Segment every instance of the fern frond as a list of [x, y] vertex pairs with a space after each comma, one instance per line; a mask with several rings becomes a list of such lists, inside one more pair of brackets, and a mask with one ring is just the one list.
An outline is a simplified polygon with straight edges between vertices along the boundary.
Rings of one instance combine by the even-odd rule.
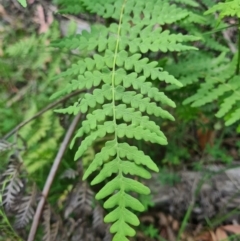
[[[87, 179], [93, 172], [100, 171], [90, 183], [93, 185], [109, 180], [96, 195], [96, 199], [105, 199], [104, 207], [111, 210], [103, 220], [108, 223], [113, 223], [109, 231], [115, 234], [113, 240], [118, 241], [128, 240], [127, 236], [134, 236], [135, 232], [132, 227], [140, 224], [135, 212], [143, 211], [144, 207], [140, 201], [128, 193], [135, 192], [148, 195], [151, 189], [131, 177], [136, 176], [147, 179], [151, 177], [150, 171], [158, 172], [158, 167], [151, 159], [136, 147], [125, 143], [123, 139], [133, 138], [163, 145], [167, 145], [167, 139], [156, 123], [152, 119], [153, 115], [164, 119], [175, 120], [168, 111], [163, 109], [160, 105], [175, 107], [175, 103], [153, 85], [153, 80], [167, 83], [181, 87], [181, 83], [166, 71], [158, 67], [158, 63], [144, 56], [149, 52], [158, 52], [196, 50], [194, 46], [188, 46], [187, 43], [198, 40], [198, 37], [179, 34], [173, 34], [168, 30], [163, 30], [162, 25], [173, 23], [187, 17], [189, 13], [173, 4], [163, 0], [154, 1], [118, 0], [91, 1], [81, 0], [84, 5], [91, 13], [95, 13], [106, 18], [110, 17], [116, 19], [116, 22], [107, 27], [102, 26], [98, 28], [93, 26], [91, 32], [84, 32], [76, 37], [67, 38], [53, 45], [71, 49], [77, 47], [80, 51], [84, 50], [91, 51], [91, 57], [79, 60], [78, 64], [73, 64], [67, 71], [59, 75], [59, 77], [73, 79], [65, 88], [59, 91], [54, 97], [79, 89], [89, 89], [90, 93], [85, 93], [76, 103], [64, 109], [57, 110], [57, 112], [70, 114], [87, 113], [86, 118], [82, 123], [71, 143], [72, 148], [76, 139], [81, 137], [82, 141], [75, 155], [75, 160], [79, 159], [98, 138], [102, 138], [111, 133], [112, 140], [106, 142], [100, 152], [96, 154], [93, 160], [84, 174], [83, 180]], [[76, 208], [89, 200], [80, 191], [81, 185], [75, 189], [77, 200], [72, 200], [65, 213], [66, 217]]]
[[[32, 123], [32, 128], [22, 128], [20, 131], [21, 136], [25, 139], [29, 139], [29, 148], [28, 152], [24, 154], [24, 163], [27, 169], [28, 173], [32, 174], [33, 173], [39, 170], [39, 168], [43, 168], [45, 165], [49, 164], [49, 160], [51, 160], [55, 149], [58, 145], [56, 141], [60, 138], [63, 132], [63, 128], [60, 125], [58, 119], [53, 120], [53, 112], [48, 112], [40, 117], [40, 121], [36, 121]], [[37, 142], [45, 140], [45, 144], [39, 146]]]
[[3, 173], [3, 177], [2, 186], [4, 187], [3, 200], [3, 204], [6, 209], [6, 210], [10, 210], [14, 208], [15, 203], [18, 197], [18, 195], [24, 186], [23, 182], [20, 177], [20, 171], [21, 163], [18, 162], [14, 160], [12, 160], [7, 167], [6, 171]]
[[[184, 86], [190, 85], [191, 84], [196, 83], [201, 79], [205, 79], [216, 78], [219, 76], [219, 72], [221, 72], [228, 68], [225, 63], [228, 63], [228, 59], [226, 57], [226, 53], [224, 52], [217, 57], [213, 59], [212, 57], [204, 53], [200, 53], [194, 54], [196, 53], [189, 54], [185, 56], [182, 56], [181, 63], [180, 61], [177, 65], [169, 64], [166, 68], [169, 72], [178, 78]], [[178, 88], [173, 85], [169, 87], [167, 88], [169, 89], [174, 89]]]
[[6, 49], [6, 53], [10, 56], [14, 57], [18, 57], [25, 58], [29, 53], [32, 49], [34, 45], [37, 42], [36, 37], [35, 35], [32, 35], [31, 38], [27, 38], [17, 42], [17, 43], [14, 44], [7, 47], [9, 48]]
[[184, 104], [187, 104], [193, 102], [192, 105], [194, 107], [201, 106], [207, 103], [209, 103], [221, 96], [227, 92], [235, 89], [236, 87], [232, 86], [228, 80], [233, 76], [234, 76], [236, 65], [236, 57], [232, 62], [228, 64], [221, 68], [221, 76], [215, 76], [207, 78], [205, 82], [200, 85], [200, 89], [198, 90], [196, 94], [188, 98], [184, 101]]
[[32, 146], [39, 142], [39, 141], [47, 135], [47, 131], [51, 129], [52, 123], [51, 117], [52, 113], [51, 112], [47, 112], [41, 116], [41, 121], [39, 121], [38, 130], [39, 131], [37, 131], [31, 135], [28, 141], [29, 141], [29, 145]]
[[215, 100], [219, 100], [221, 104], [219, 110], [216, 115], [218, 118], [225, 117], [226, 125], [230, 125], [234, 123], [240, 119], [239, 115], [240, 101], [240, 91], [239, 76], [234, 74], [235, 72], [237, 61], [236, 55], [235, 58], [228, 64], [221, 68], [221, 76], [215, 75], [217, 76], [207, 76], [205, 82], [201, 84], [199, 89], [196, 94], [188, 98], [184, 102], [184, 104], [192, 103], [191, 106], [196, 107], [201, 106], [214, 101]]
[[35, 212], [34, 207], [36, 203], [37, 192], [36, 185], [37, 184], [34, 184], [31, 191], [31, 195], [22, 197], [19, 201], [20, 204], [16, 206], [17, 215], [16, 216], [15, 226], [16, 228], [20, 228], [24, 227], [31, 221], [33, 217]]
[[64, 216], [66, 219], [73, 211], [76, 213], [81, 213], [81, 215], [87, 215], [91, 212], [92, 208], [93, 197], [93, 193], [86, 182], [80, 182], [74, 187], [69, 196], [66, 202]]

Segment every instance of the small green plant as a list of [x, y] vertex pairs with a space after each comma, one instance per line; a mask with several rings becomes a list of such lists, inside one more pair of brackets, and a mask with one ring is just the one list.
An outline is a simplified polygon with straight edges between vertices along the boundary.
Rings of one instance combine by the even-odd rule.
[[143, 226], [142, 228], [145, 235], [151, 238], [157, 238], [158, 240], [159, 234], [159, 230], [155, 228], [151, 223], [149, 226]]

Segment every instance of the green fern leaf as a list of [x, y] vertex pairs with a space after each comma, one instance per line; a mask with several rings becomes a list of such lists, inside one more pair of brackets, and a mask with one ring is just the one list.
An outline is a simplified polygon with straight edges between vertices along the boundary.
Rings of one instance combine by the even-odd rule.
[[139, 226], [139, 221], [135, 211], [143, 211], [144, 207], [139, 200], [133, 197], [128, 193], [134, 192], [145, 195], [149, 195], [150, 189], [138, 180], [133, 180], [132, 176], [147, 179], [151, 177], [150, 171], [158, 172], [158, 167], [151, 159], [136, 147], [128, 144], [124, 141], [128, 138], [166, 145], [167, 139], [151, 116], [155, 116], [172, 121], [174, 118], [163, 106], [175, 107], [175, 103], [156, 87], [153, 85], [158, 81], [181, 87], [182, 83], [167, 71], [159, 67], [158, 63], [144, 56], [149, 52], [158, 52], [196, 50], [190, 43], [200, 38], [191, 35], [173, 34], [168, 30], [164, 30], [161, 26], [179, 21], [189, 16], [189, 12], [169, 3], [169, 1], [161, 0], [138, 1], [134, 0], [97, 0], [91, 1], [81, 0], [80, 4], [91, 13], [96, 13], [105, 18], [112, 18], [116, 21], [108, 26], [102, 26], [96, 25], [92, 27], [91, 32], [83, 31], [81, 35], [66, 38], [53, 44], [53, 46], [70, 49], [76, 48], [80, 51], [91, 52], [90, 57], [82, 59], [75, 63], [66, 71], [58, 76], [61, 78], [72, 79], [65, 88], [56, 93], [54, 97], [77, 90], [89, 89], [77, 102], [66, 108], [57, 110], [57, 112], [71, 114], [86, 113], [86, 119], [82, 122], [71, 143], [72, 148], [77, 138], [83, 138], [75, 156], [75, 160], [79, 159], [96, 140], [111, 134], [111, 140], [106, 142], [104, 147], [97, 153], [85, 172], [83, 177], [85, 181], [94, 171], [98, 172], [90, 184], [94, 185], [109, 180], [96, 195], [96, 199], [107, 199], [103, 206], [111, 210], [105, 218], [105, 222], [113, 223], [110, 230], [114, 235], [113, 241], [127, 241], [129, 236], [135, 236], [135, 231], [131, 226]]

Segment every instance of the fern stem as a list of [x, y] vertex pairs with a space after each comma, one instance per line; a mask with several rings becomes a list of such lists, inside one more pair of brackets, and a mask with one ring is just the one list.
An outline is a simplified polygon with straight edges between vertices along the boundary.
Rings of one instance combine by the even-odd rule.
[[238, 58], [236, 71], [236, 75], [239, 75], [240, 69], [240, 17], [238, 20]]
[[121, 25], [126, 2], [128, 0], [124, 0], [121, 10], [119, 22], [118, 26], [117, 37], [116, 45], [114, 55], [112, 71], [112, 76], [111, 80], [112, 84], [112, 97], [113, 115], [113, 119], [115, 130], [115, 139], [117, 143], [117, 128], [116, 117], [115, 100], [115, 76], [116, 66], [117, 54], [119, 46], [119, 41], [121, 29]]

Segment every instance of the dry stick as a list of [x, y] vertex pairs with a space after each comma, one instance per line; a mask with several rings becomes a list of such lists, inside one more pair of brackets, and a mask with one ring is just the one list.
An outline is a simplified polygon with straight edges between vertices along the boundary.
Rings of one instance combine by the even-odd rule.
[[34, 216], [33, 221], [30, 232], [28, 237], [28, 241], [34, 241], [35, 236], [39, 222], [42, 211], [47, 197], [51, 186], [55, 176], [64, 153], [66, 149], [74, 131], [79, 120], [81, 116], [80, 117], [80, 114], [75, 117], [70, 126], [61, 145], [53, 164], [42, 192], [41, 198], [38, 204], [37, 209]]
[[66, 96], [61, 99], [54, 102], [50, 104], [43, 109], [41, 110], [36, 114], [30, 118], [16, 126], [15, 128], [5, 135], [2, 139], [5, 140], [9, 138], [11, 136], [21, 128], [27, 124], [41, 115], [47, 111], [51, 109], [60, 103], [65, 101], [70, 98], [76, 95], [85, 91], [86, 90], [78, 90]]

